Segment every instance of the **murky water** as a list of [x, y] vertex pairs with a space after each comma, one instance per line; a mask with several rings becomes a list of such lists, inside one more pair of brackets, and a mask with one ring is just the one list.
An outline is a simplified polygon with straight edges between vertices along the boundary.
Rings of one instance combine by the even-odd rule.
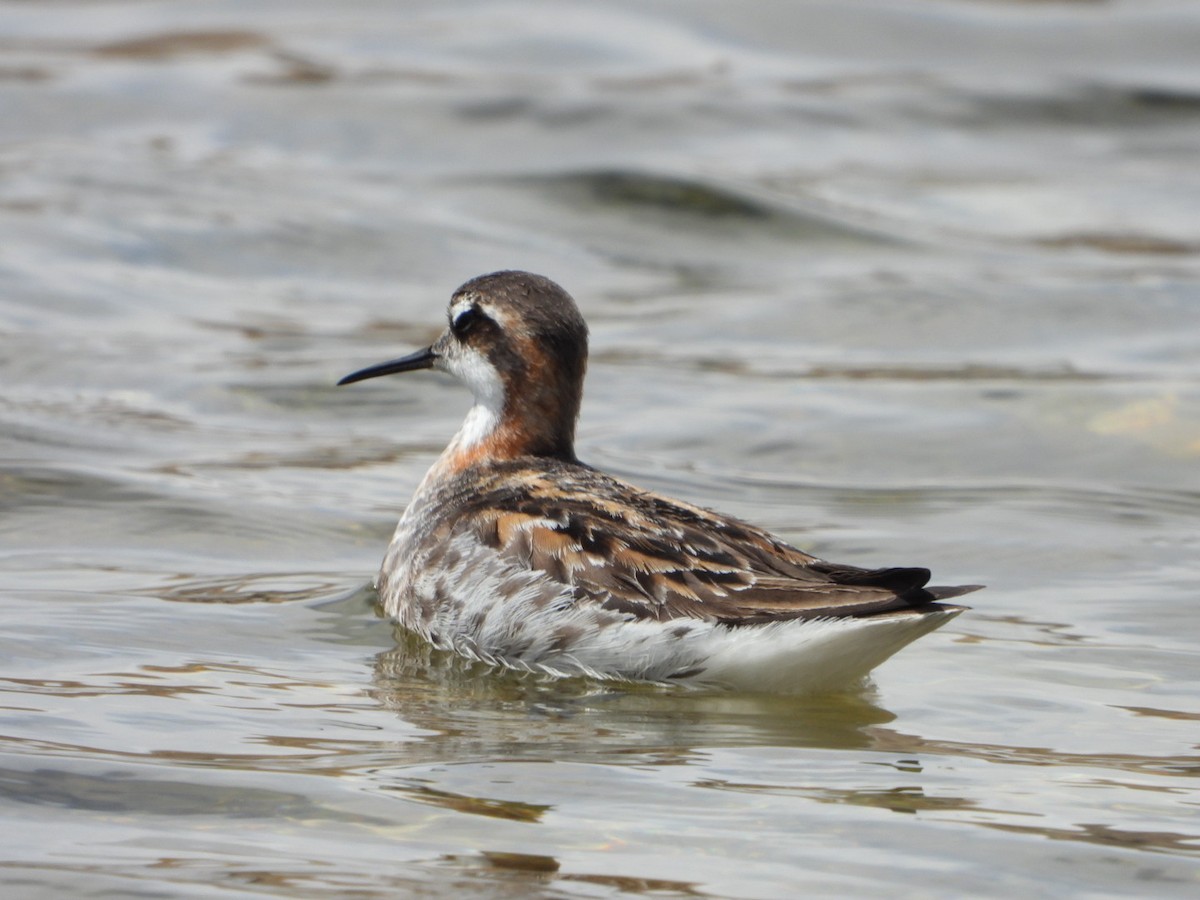
[[[705, 896], [772, 898], [805, 894], [1195, 896], [1200, 886], [1200, 332], [1200, 6], [1186, 3], [654, 3], [11, 3], [0, 5], [0, 786], [0, 880], [5, 896]], [[503, 266], [534, 269], [560, 281], [577, 297], [593, 329], [593, 359], [580, 436], [582, 457], [640, 483], [758, 521], [822, 556], [868, 565], [929, 564], [943, 582], [987, 582], [972, 611], [888, 662], [857, 695], [803, 700], [519, 678], [432, 655], [375, 616], [369, 584], [400, 509], [467, 407], [465, 391], [431, 373], [335, 391], [340, 374], [419, 345], [439, 329], [447, 294], [466, 277]]]

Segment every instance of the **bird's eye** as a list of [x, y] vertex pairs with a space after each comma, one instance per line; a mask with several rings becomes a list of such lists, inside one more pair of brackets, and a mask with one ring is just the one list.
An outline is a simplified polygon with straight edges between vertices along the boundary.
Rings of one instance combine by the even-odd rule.
[[483, 316], [476, 307], [469, 307], [458, 315], [451, 324], [451, 330], [457, 338], [464, 338], [474, 327]]

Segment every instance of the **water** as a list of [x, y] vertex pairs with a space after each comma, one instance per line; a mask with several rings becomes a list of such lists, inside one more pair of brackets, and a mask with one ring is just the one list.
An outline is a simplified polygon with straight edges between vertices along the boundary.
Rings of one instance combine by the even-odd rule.
[[[0, 880], [6, 896], [703, 896], [770, 898], [807, 894], [1195, 896], [1200, 880], [1200, 475], [1200, 69], [1200, 8], [1186, 3], [651, 3], [11, 3], [0, 6], [0, 424]], [[987, 582], [972, 611], [900, 654], [854, 695], [806, 700], [540, 680], [495, 673], [432, 654], [375, 616], [369, 583], [402, 505], [468, 406], [464, 391], [431, 372], [334, 390], [341, 374], [421, 345], [437, 332], [449, 292], [467, 277], [502, 266], [532, 269], [561, 281], [579, 300], [594, 334], [580, 455], [639, 483], [757, 521], [825, 557], [868, 565], [929, 564], [942, 582]]]

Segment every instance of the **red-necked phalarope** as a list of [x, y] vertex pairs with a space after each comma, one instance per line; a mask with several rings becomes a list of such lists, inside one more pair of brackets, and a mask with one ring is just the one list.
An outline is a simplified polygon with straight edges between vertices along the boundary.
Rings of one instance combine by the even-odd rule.
[[925, 587], [930, 572], [923, 568], [865, 569], [822, 561], [745, 522], [635, 487], [579, 462], [573, 447], [587, 358], [587, 327], [573, 299], [558, 284], [538, 275], [510, 270], [477, 277], [459, 288], [449, 303], [448, 330], [427, 349], [347, 375], [339, 384], [429, 367], [454, 374], [472, 390], [475, 401], [460, 429], [425, 477], [397, 526], [377, 581], [385, 612], [435, 645], [490, 663], [553, 674], [710, 684], [742, 689], [799, 692], [835, 689], [853, 683], [906, 644], [947, 622], [965, 608], [938, 602], [974, 590], [979, 586]]

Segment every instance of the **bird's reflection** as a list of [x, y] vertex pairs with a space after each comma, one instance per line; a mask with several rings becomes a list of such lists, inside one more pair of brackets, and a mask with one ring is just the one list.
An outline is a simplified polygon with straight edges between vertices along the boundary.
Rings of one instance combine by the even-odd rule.
[[397, 628], [396, 646], [376, 656], [373, 692], [376, 700], [411, 724], [429, 732], [427, 740], [436, 743], [445, 758], [477, 758], [481, 755], [579, 761], [635, 757], [640, 761], [685, 762], [696, 749], [739, 746], [802, 747], [836, 749], [868, 748], [872, 742], [865, 729], [892, 721], [894, 715], [876, 704], [869, 685], [853, 693], [807, 698], [695, 690], [677, 686], [602, 682], [586, 679], [557, 679], [500, 670], [437, 649]]

